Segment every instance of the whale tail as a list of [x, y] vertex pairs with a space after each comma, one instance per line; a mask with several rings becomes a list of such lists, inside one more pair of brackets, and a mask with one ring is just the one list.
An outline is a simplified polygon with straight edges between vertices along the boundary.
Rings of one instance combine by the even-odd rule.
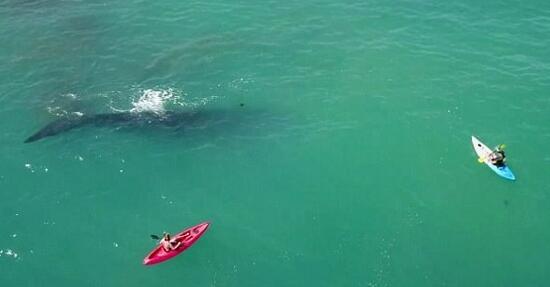
[[37, 132], [32, 135], [25, 140], [24, 143], [29, 143], [34, 142], [46, 137], [53, 136], [80, 126], [84, 123], [85, 119], [84, 117], [79, 117], [77, 118], [66, 118], [58, 119], [52, 122], [41, 129]]

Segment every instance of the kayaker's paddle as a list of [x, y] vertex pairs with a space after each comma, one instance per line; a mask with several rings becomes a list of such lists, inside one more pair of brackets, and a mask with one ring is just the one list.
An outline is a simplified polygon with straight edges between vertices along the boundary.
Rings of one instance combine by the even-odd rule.
[[150, 237], [155, 240], [160, 240], [161, 238], [157, 235], [151, 234]]

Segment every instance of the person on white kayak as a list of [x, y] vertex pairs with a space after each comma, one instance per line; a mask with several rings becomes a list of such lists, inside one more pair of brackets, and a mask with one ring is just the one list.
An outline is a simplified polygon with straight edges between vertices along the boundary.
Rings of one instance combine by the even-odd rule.
[[161, 243], [164, 250], [165, 251], [167, 252], [178, 249], [181, 245], [182, 243], [177, 241], [176, 239], [171, 238], [170, 234], [166, 233], [163, 233], [163, 237], [160, 242]]
[[495, 149], [489, 156], [490, 163], [498, 167], [501, 167], [505, 165], [505, 163], [506, 157], [503, 149], [503, 145], [500, 145], [495, 148]]

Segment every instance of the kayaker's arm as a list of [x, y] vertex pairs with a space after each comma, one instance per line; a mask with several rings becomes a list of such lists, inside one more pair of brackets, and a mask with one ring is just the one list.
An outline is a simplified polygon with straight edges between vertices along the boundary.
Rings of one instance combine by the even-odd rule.
[[182, 242], [177, 242], [177, 243], [174, 247], [173, 245], [173, 250], [175, 250], [179, 248], [182, 244]]

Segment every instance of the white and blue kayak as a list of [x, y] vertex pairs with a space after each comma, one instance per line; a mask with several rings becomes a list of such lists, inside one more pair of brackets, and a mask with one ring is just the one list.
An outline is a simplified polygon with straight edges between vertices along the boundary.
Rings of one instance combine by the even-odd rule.
[[510, 168], [505, 164], [499, 167], [491, 163], [489, 157], [493, 152], [493, 151], [485, 145], [479, 140], [476, 137], [472, 136], [472, 143], [476, 153], [480, 159], [496, 173], [500, 176], [510, 180], [514, 180], [516, 179]]

